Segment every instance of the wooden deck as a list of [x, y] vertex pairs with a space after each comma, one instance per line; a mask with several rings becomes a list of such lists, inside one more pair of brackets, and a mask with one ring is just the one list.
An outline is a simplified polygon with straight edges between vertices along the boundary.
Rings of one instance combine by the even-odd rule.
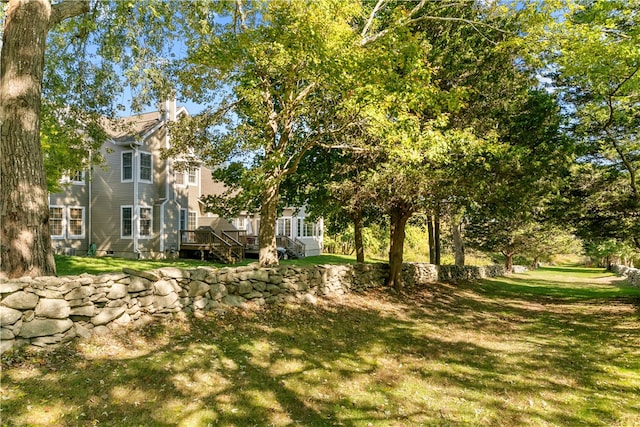
[[[253, 235], [248, 236], [244, 230], [235, 230], [215, 231], [209, 227], [203, 227], [196, 230], [180, 230], [180, 251], [186, 251], [199, 252], [202, 260], [208, 255], [226, 263], [234, 263], [243, 260], [247, 254], [256, 256], [259, 252], [259, 243], [258, 236]], [[283, 248], [289, 258], [300, 258], [305, 256], [305, 244], [296, 239], [292, 239], [286, 236], [276, 236], [276, 244], [279, 248]]]
[[207, 227], [195, 230], [180, 230], [180, 251], [192, 251], [199, 252], [202, 260], [209, 255], [225, 263], [235, 263], [243, 260], [245, 256], [244, 248], [244, 244], [225, 232], [217, 233], [212, 229]]

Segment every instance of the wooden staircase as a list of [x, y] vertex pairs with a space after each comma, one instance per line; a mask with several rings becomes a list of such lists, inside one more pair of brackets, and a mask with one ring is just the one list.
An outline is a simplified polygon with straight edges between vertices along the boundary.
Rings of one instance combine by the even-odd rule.
[[199, 251], [202, 260], [204, 260], [207, 254], [224, 263], [235, 263], [244, 260], [244, 245], [229, 235], [225, 232], [218, 234], [210, 227], [201, 227], [196, 230], [180, 230], [180, 249], [186, 251]]
[[287, 236], [276, 236], [276, 245], [285, 249], [289, 258], [303, 258], [305, 255], [305, 244], [297, 239], [292, 239]]

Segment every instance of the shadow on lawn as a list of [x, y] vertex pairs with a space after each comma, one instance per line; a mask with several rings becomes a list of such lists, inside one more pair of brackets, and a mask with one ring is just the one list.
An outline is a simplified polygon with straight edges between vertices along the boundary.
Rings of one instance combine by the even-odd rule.
[[89, 354], [87, 344], [76, 343], [22, 364], [33, 375], [19, 374], [20, 366], [5, 368], [4, 385], [10, 392], [3, 402], [3, 419], [16, 424], [46, 425], [29, 418], [34, 411], [65, 413], [57, 425], [146, 425], [150, 426], [265, 425], [343, 426], [380, 425], [492, 425], [613, 423], [617, 421], [619, 404], [637, 392], [632, 386], [605, 379], [613, 368], [640, 369], [638, 356], [640, 336], [637, 326], [627, 324], [628, 316], [617, 311], [583, 310], [560, 299], [550, 301], [533, 292], [520, 300], [522, 288], [497, 292], [506, 284], [487, 281], [483, 285], [440, 285], [411, 294], [411, 301], [377, 291], [366, 297], [356, 296], [315, 306], [275, 307], [244, 312], [231, 311], [222, 317], [199, 319], [190, 318], [177, 328], [173, 322], [149, 325], [137, 338], [123, 333], [112, 338], [122, 350], [111, 355]]
[[609, 275], [606, 269], [595, 267], [559, 267], [554, 266], [550, 267], [541, 267], [537, 270], [544, 271], [564, 273], [569, 273], [573, 276], [580, 275], [588, 275], [592, 276], [598, 274], [605, 275]]

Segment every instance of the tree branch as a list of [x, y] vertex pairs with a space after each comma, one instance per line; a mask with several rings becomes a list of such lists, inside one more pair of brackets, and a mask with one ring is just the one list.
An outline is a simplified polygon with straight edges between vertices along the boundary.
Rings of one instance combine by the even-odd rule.
[[238, 15], [240, 19], [239, 21], [240, 27], [243, 31], [247, 31], [248, 27], [246, 23], [246, 13], [243, 6], [242, 0], [236, 0], [236, 18]]
[[607, 121], [603, 124], [602, 128], [630, 175], [630, 181], [631, 188], [636, 200], [640, 201], [640, 190], [637, 183], [636, 171], [620, 146], [616, 137], [611, 133], [610, 128], [614, 122], [615, 108], [613, 104], [613, 98], [626, 82], [630, 80], [640, 71], [640, 67], [636, 67], [631, 73], [616, 85], [610, 93], [605, 96], [609, 115]]
[[49, 29], [66, 19], [86, 13], [90, 11], [90, 4], [89, 0], [66, 0], [59, 3], [52, 5], [51, 17], [49, 23]]
[[447, 21], [460, 22], [468, 24], [486, 40], [495, 45], [497, 43], [490, 39], [479, 30], [477, 26], [483, 26], [505, 34], [510, 33], [507, 31], [489, 24], [468, 19], [452, 17], [441, 17], [428, 15], [412, 18], [414, 11], [417, 12], [417, 7], [423, 5], [422, 1], [407, 17], [399, 21], [394, 25], [368, 37], [364, 37], [360, 42], [360, 46], [363, 47], [377, 40], [392, 31], [403, 26], [417, 23], [422, 21], [429, 20]]
[[361, 33], [361, 37], [364, 39], [367, 35], [367, 33], [372, 24], [376, 14], [380, 9], [384, 7], [389, 0], [379, 0], [372, 11]]

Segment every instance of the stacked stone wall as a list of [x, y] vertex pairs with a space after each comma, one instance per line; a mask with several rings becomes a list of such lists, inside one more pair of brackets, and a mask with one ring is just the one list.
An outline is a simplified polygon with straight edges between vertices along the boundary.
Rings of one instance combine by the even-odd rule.
[[[247, 266], [217, 269], [205, 267], [182, 269], [170, 267], [149, 271], [126, 269], [121, 273], [94, 275], [85, 274], [73, 277], [54, 277], [24, 278], [0, 281], [0, 353], [17, 345], [28, 344], [43, 347], [67, 342], [77, 337], [88, 337], [94, 334], [107, 334], [112, 329], [120, 326], [143, 324], [157, 317], [167, 316], [178, 312], [197, 313], [222, 309], [226, 306], [242, 307], [249, 303], [258, 305], [297, 302], [315, 303], [317, 298], [344, 294], [348, 292], [359, 292], [384, 285], [389, 269], [387, 264], [367, 264], [259, 267], [257, 263]], [[500, 266], [461, 268], [418, 263], [404, 265], [403, 276], [407, 290], [441, 281], [454, 282], [503, 275], [505, 270]]]
[[623, 276], [627, 278], [629, 283], [634, 286], [640, 287], [640, 269], [628, 267], [623, 265], [611, 265], [611, 271], [616, 274]]

